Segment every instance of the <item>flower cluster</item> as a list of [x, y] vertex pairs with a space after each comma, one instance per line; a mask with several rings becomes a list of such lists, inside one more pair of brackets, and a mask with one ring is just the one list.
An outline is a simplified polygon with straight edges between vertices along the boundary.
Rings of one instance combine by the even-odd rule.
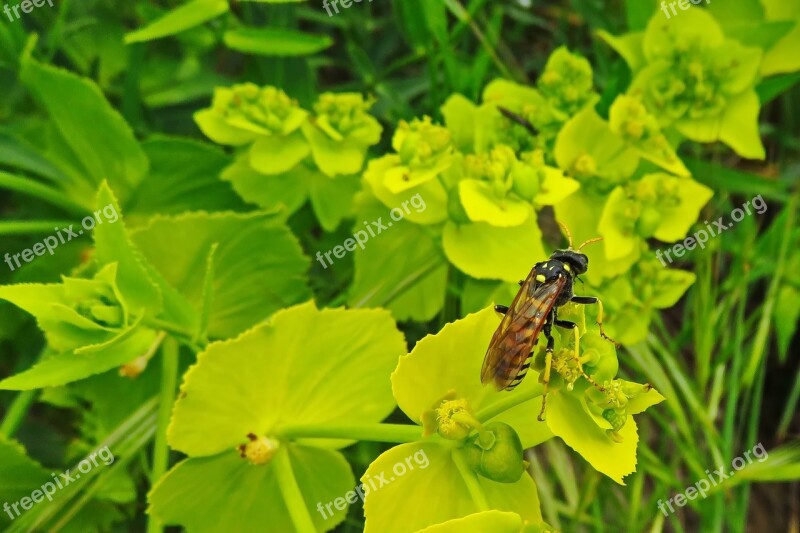
[[228, 88], [222, 87], [215, 90], [211, 107], [195, 112], [195, 121], [206, 136], [220, 144], [240, 147], [235, 162], [223, 172], [222, 177], [229, 181], [243, 199], [265, 208], [274, 208], [281, 205], [293, 212], [309, 198], [322, 225], [331, 232], [349, 214], [353, 194], [343, 195], [342, 189], [351, 189], [343, 183], [357, 179], [356, 174], [362, 169], [368, 149], [379, 141], [383, 127], [368, 112], [374, 101], [356, 93], [322, 93], [309, 113], [283, 91], [271, 86], [259, 87], [249, 82]]
[[[429, 206], [425, 213], [407, 217], [411, 223], [424, 226], [424, 231], [407, 230], [408, 246], [425, 246], [442, 265], [450, 264], [468, 276], [462, 299], [463, 307], [474, 310], [505, 297], [503, 285], [525, 278], [532, 265], [548, 255], [538, 223], [539, 213], [544, 206], [553, 206], [557, 220], [572, 229], [576, 243], [601, 235], [605, 243], [586, 252], [590, 259], [587, 290], [597, 292], [617, 278], [625, 277], [646, 251], [648, 238], [672, 242], [683, 238], [712, 194], [708, 188], [693, 180], [664, 129], [663, 110], [636, 90], [618, 96], [611, 104], [607, 120], [594, 109], [599, 97], [593, 87], [591, 67], [586, 60], [561, 47], [553, 53], [535, 86], [525, 86], [505, 80], [495, 80], [486, 87], [479, 105], [456, 93], [441, 108], [446, 123], [440, 126], [427, 117], [400, 123], [393, 137], [393, 152], [370, 161], [363, 177], [374, 197], [388, 209], [419, 193]], [[446, 284], [446, 270], [431, 270], [425, 281], [408, 290], [420, 292], [387, 304], [398, 318], [429, 319], [442, 308]], [[356, 253], [356, 272], [378, 269], [387, 251], [380, 254]], [[390, 274], [399, 280], [425, 267], [406, 258], [406, 268], [397, 268]], [[611, 325], [619, 320], [615, 309], [606, 318]], [[357, 281], [352, 301], [362, 301]], [[396, 246], [393, 253], [401, 254], [404, 246]]]

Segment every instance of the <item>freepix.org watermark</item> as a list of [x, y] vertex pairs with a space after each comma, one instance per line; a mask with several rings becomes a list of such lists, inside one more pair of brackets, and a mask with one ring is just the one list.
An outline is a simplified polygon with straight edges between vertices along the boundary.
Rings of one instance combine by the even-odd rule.
[[26, 496], [13, 503], [4, 502], [3, 511], [13, 520], [21, 515], [20, 506], [23, 512], [29, 510], [35, 505], [41, 502], [46, 498], [51, 501], [58, 490], [62, 489], [79, 478], [81, 473], [87, 474], [94, 468], [98, 466], [98, 457], [106, 467], [113, 463], [116, 458], [106, 445], [92, 453], [80, 462], [72, 471], [68, 469], [59, 475], [51, 474], [53, 481], [45, 482], [40, 488], [33, 491], [30, 496]]
[[331, 250], [324, 253], [317, 251], [316, 258], [325, 269], [332, 264], [331, 253], [337, 259], [343, 258], [347, 252], [354, 251], [357, 245], [363, 250], [367, 241], [372, 237], [375, 237], [392, 226], [393, 222], [400, 222], [410, 211], [409, 206], [414, 208], [416, 213], [420, 213], [426, 209], [426, 203], [418, 192], [408, 200], [401, 203], [403, 209], [396, 207], [391, 209], [389, 214], [392, 221], [388, 221], [384, 224], [382, 216], [375, 221], [370, 222], [364, 221], [365, 230], [359, 230], [354, 233], [352, 238], [345, 239], [342, 245], [337, 245]]
[[[669, 19], [673, 16], [677, 15], [678, 13], [675, 7], [676, 3], [681, 10], [688, 10], [691, 5], [692, 4], [697, 5], [702, 3], [705, 1], [706, 4], [710, 4], [712, 0], [691, 0], [691, 4], [690, 4], [689, 0], [679, 0], [667, 3], [666, 1], [661, 1], [661, 9], [664, 13], [667, 19]], [[671, 9], [673, 15], [670, 15], [667, 6]]]
[[[732, 462], [733, 471], [726, 473], [724, 465], [712, 472], [708, 469], [705, 471], [708, 477], [697, 481], [694, 485], [687, 487], [685, 491], [670, 498], [664, 503], [660, 498], [657, 503], [658, 509], [666, 516], [670, 513], [674, 513], [673, 500], [676, 506], [682, 507], [685, 506], [688, 500], [693, 500], [697, 498], [704, 499], [707, 495], [706, 493], [714, 486], [722, 483], [729, 478], [734, 476], [736, 471], [742, 470], [746, 465], [754, 463], [750, 453], [760, 462], [764, 462], [768, 457], [768, 453], [762, 444], [758, 443], [752, 450], [745, 451], [742, 455], [745, 457], [736, 457]], [[667, 511], [667, 506], [669, 509], [669, 513]]]
[[385, 485], [389, 484], [397, 478], [403, 476], [409, 471], [414, 470], [417, 466], [421, 469], [426, 469], [429, 465], [429, 459], [424, 450], [420, 449], [412, 455], [407, 457], [404, 462], [399, 462], [394, 465], [390, 477], [386, 479], [387, 474], [383, 472], [369, 477], [352, 491], [347, 492], [343, 497], [339, 497], [323, 506], [322, 502], [318, 502], [317, 507], [318, 512], [326, 519], [330, 518], [333, 514], [332, 506], [341, 511], [347, 508], [348, 503], [355, 503], [360, 497], [362, 504], [367, 495], [378, 490]]
[[[339, 14], [339, 10], [337, 4], [341, 5], [343, 9], [351, 8], [353, 2], [361, 4], [362, 0], [323, 0], [323, 7], [328, 13], [329, 17], [333, 16], [331, 9], [332, 6], [336, 14]], [[369, 0], [370, 4], [373, 0]]]
[[32, 12], [34, 8], [42, 7], [46, 2], [50, 7], [54, 7], [53, 0], [24, 0], [20, 3], [9, 7], [8, 3], [4, 5], [3, 11], [12, 23], [15, 19], [12, 16], [11, 11], [13, 10], [14, 15], [16, 16], [16, 20], [19, 20], [21, 16], [19, 10], [26, 14], [28, 14]]
[[666, 264], [664, 257], [669, 263], [673, 263], [672, 253], [678, 258], [682, 258], [687, 250], [694, 250], [698, 245], [702, 250], [710, 238], [718, 236], [723, 232], [733, 227], [737, 223], [744, 219], [745, 215], [752, 215], [751, 206], [755, 209], [756, 214], [761, 215], [766, 212], [768, 207], [760, 194], [744, 203], [741, 207], [734, 208], [730, 214], [730, 216], [735, 223], [726, 224], [723, 216], [712, 222], [714, 227], [705, 220], [706, 229], [701, 229], [697, 231], [691, 236], [686, 238], [682, 243], [678, 243], [663, 252], [660, 250], [656, 250], [656, 256], [664, 267]]
[[119, 217], [115, 207], [110, 203], [103, 208], [95, 211], [93, 215], [86, 216], [81, 222], [82, 229], [75, 231], [72, 224], [68, 227], [63, 229], [56, 227], [54, 231], [56, 235], [50, 235], [40, 242], [35, 243], [32, 247], [15, 254], [6, 253], [4, 257], [5, 262], [11, 271], [21, 267], [20, 257], [26, 263], [30, 263], [37, 256], [43, 256], [47, 250], [52, 256], [55, 250], [60, 244], [64, 244], [84, 234], [84, 231], [90, 231], [97, 225], [103, 224], [104, 220], [100, 215], [102, 214], [106, 222], [113, 223], [117, 221]]

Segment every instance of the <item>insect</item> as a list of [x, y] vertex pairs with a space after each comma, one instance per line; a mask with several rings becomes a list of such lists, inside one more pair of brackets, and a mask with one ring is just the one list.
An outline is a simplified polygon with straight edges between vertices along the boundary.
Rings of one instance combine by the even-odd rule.
[[543, 422], [554, 347], [553, 325], [575, 331], [575, 356], [580, 373], [599, 390], [605, 390], [583, 371], [578, 355], [579, 334], [576, 323], [558, 319], [558, 308], [570, 302], [580, 304], [598, 304], [599, 310], [597, 320], [602, 338], [617, 344], [605, 334], [602, 323], [603, 311], [602, 303], [597, 297], [573, 295], [573, 281], [588, 270], [588, 257], [579, 251], [586, 245], [603, 239], [599, 237], [586, 241], [575, 250], [572, 249], [572, 237], [567, 227], [561, 225], [568, 237], [569, 245], [567, 249], [554, 251], [547, 261], [536, 263], [525, 280], [520, 282], [520, 289], [510, 306], [496, 305], [495, 310], [504, 315], [491, 340], [485, 356], [481, 372], [481, 382], [486, 384], [492, 381], [498, 390], [513, 390], [524, 378], [531, 363], [534, 347], [541, 332], [547, 340], [545, 366], [542, 378], [544, 389], [542, 407], [538, 419]]
[[496, 107], [500, 113], [510, 120], [522, 126], [527, 130], [534, 136], [538, 135], [539, 132], [535, 126], [534, 126], [527, 120], [521, 116], [501, 106]]

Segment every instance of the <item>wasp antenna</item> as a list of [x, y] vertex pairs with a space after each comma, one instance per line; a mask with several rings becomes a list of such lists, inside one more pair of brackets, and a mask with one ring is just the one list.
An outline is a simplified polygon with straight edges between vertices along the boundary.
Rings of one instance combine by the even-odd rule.
[[570, 231], [568, 227], [564, 224], [560, 222], [558, 222], [559, 225], [565, 233], [568, 239], [569, 248], [571, 249], [572, 247], [572, 236]]
[[598, 242], [603, 240], [603, 237], [595, 237], [597, 238], [590, 239], [581, 244], [577, 249], [577, 251], [579, 251], [585, 246], [592, 243]]

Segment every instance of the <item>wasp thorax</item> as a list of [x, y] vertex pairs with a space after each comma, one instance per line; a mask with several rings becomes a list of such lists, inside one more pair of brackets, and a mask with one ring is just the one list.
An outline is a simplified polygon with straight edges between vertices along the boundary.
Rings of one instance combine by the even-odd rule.
[[263, 465], [269, 463], [272, 458], [278, 450], [280, 446], [279, 440], [264, 436], [259, 437], [252, 433], [246, 435], [250, 442], [241, 445], [237, 448], [240, 453], [241, 457], [247, 459], [252, 465]]

